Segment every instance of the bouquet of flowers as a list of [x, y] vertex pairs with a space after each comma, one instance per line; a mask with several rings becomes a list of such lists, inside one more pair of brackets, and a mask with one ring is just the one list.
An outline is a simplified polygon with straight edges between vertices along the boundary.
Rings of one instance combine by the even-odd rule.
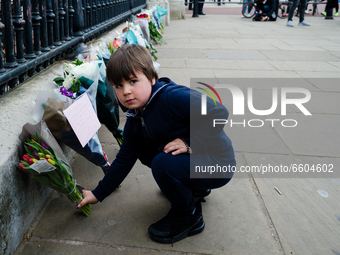
[[159, 58], [154, 54], [158, 52], [157, 51], [154, 47], [150, 41], [151, 40], [148, 41], [144, 35], [143, 31], [140, 26], [141, 23], [134, 21], [134, 23], [128, 23], [127, 27], [123, 29], [123, 31], [126, 35], [128, 43], [133, 44], [137, 44], [141, 46], [146, 47], [154, 58], [156, 60]]
[[58, 77], [54, 79], [54, 82], [60, 86], [60, 93], [74, 97], [77, 97], [87, 91], [92, 86], [97, 86], [97, 89], [90, 100], [94, 102], [93, 107], [97, 114], [99, 121], [106, 126], [116, 139], [118, 144], [121, 145], [123, 137], [123, 131], [119, 126], [119, 104], [112, 87], [107, 84], [106, 73], [106, 67], [102, 57], [98, 55], [93, 51], [85, 60], [80, 54], [74, 63], [65, 64], [63, 68], [63, 77]]
[[151, 39], [156, 43], [159, 44], [166, 44], [165, 40], [163, 38], [162, 34], [159, 32], [155, 23], [155, 19], [150, 18], [150, 17], [147, 13], [143, 13], [143, 14], [136, 15], [136, 18], [139, 19], [148, 19], [148, 23], [150, 38]]
[[123, 39], [118, 37], [118, 38], [113, 39], [115, 40], [110, 41], [108, 48], [109, 49], [111, 54], [116, 50], [122, 46], [124, 44]]
[[[43, 121], [34, 126], [28, 123], [23, 127], [23, 131], [19, 138], [21, 142], [18, 148], [18, 153], [21, 160], [18, 166], [24, 173], [28, 174], [31, 178], [48, 186], [64, 194], [77, 206], [83, 199], [83, 197], [72, 174], [71, 168], [67, 162], [67, 160], [63, 154], [61, 149], [51, 133], [49, 131], [45, 123]], [[87, 216], [91, 213], [91, 206], [88, 204], [81, 208], [84, 215]]]

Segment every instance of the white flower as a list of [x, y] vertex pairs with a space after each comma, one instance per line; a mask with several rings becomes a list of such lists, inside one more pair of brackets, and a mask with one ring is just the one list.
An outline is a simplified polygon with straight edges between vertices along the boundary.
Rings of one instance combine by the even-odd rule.
[[74, 84], [74, 79], [73, 75], [70, 75], [66, 76], [66, 77], [63, 83], [63, 86], [68, 89]]
[[70, 74], [71, 70], [77, 65], [75, 65], [71, 63], [69, 64], [64, 64], [63, 67], [63, 72], [65, 77]]
[[84, 77], [91, 80], [95, 80], [94, 79], [98, 74], [98, 66], [96, 62], [88, 62], [81, 65], [75, 67], [71, 70], [71, 74], [74, 75], [76, 79], [78, 79], [83, 76]]

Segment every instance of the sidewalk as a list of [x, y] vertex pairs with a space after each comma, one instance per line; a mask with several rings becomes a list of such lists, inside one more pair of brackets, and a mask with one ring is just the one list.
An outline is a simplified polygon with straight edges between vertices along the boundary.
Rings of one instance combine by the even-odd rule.
[[[294, 254], [303, 255], [316, 254], [329, 255], [340, 254], [340, 174], [335, 178], [256, 178], [249, 174], [242, 178], [236, 175], [230, 183], [221, 189], [214, 190], [202, 205], [206, 227], [203, 233], [183, 240], [173, 245], [155, 243], [149, 237], [147, 231], [149, 225], [164, 216], [169, 209], [169, 204], [158, 188], [149, 169], [138, 162], [120, 188], [103, 202], [92, 206], [92, 214], [86, 219], [65, 197], [55, 193], [41, 216], [26, 237], [24, 244], [16, 252], [21, 255], [42, 254], [132, 254], [228, 254], [232, 255], [255, 254]], [[340, 19], [329, 20], [319, 17], [305, 17], [312, 27], [297, 27], [298, 19], [294, 18], [294, 28], [286, 27], [286, 20], [279, 19], [275, 22], [256, 22], [236, 16], [209, 15], [192, 18], [188, 14], [186, 20], [171, 20], [171, 27], [165, 27], [164, 37], [168, 44], [157, 47], [160, 66], [159, 74], [170, 78], [179, 84], [190, 86], [190, 78], [273, 78], [274, 84], [263, 84], [253, 89], [255, 93], [270, 92], [262, 101], [269, 101], [272, 87], [290, 87], [290, 81], [278, 78], [323, 78], [319, 80], [310, 80], [300, 85], [312, 92], [312, 100], [306, 105], [314, 117], [302, 122], [295, 128], [272, 127], [268, 125], [250, 133], [248, 128], [225, 128], [233, 142], [238, 166], [257, 165], [264, 163], [288, 164], [305, 160], [311, 164], [326, 162], [334, 165], [334, 172], [339, 171], [340, 163], [340, 82]], [[76, 154], [72, 165], [77, 182], [92, 190], [103, 176], [102, 170]], [[103, 126], [99, 132], [99, 137], [110, 160], [114, 159], [119, 148], [111, 134]], [[288, 118], [301, 118], [300, 110], [290, 108]], [[232, 103], [227, 101], [227, 108], [232, 109]], [[121, 127], [125, 119], [122, 113]], [[273, 188], [278, 187], [281, 195]]]

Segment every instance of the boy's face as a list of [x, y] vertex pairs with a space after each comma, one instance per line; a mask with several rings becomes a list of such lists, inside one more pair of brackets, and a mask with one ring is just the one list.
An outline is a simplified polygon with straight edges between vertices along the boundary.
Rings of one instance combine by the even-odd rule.
[[155, 83], [155, 79], [152, 80], [152, 82], [141, 72], [135, 72], [137, 77], [131, 76], [129, 81], [124, 80], [119, 84], [114, 84], [114, 88], [118, 98], [122, 105], [130, 109], [138, 109], [142, 111], [149, 99], [151, 95], [151, 91], [152, 87]]

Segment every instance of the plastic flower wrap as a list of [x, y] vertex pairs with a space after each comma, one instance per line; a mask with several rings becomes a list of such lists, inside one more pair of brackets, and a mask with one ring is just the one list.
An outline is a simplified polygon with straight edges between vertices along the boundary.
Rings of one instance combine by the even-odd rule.
[[[84, 199], [79, 189], [73, 176], [71, 168], [67, 161], [67, 160], [58, 144], [43, 121], [34, 126], [28, 123], [23, 127], [23, 131], [19, 137], [20, 143], [18, 147], [18, 153], [20, 160], [18, 167], [25, 173], [35, 180], [46, 185], [55, 190], [66, 195], [76, 206]], [[88, 204], [81, 208], [81, 210], [86, 217], [91, 213], [91, 206]]]
[[[113, 91], [112, 86], [107, 86], [106, 71], [106, 67], [103, 59], [94, 52], [92, 52], [85, 58], [79, 54], [74, 63], [65, 65], [63, 71], [64, 79], [60, 78], [54, 79], [55, 83], [59, 79], [62, 85], [67, 84], [68, 78], [74, 83], [68, 90], [63, 86], [60, 89], [65, 96], [71, 93], [77, 97], [86, 92], [88, 96], [100, 122], [106, 126], [116, 139], [118, 144], [122, 145], [123, 131], [119, 126], [119, 106], [118, 101]], [[54, 136], [60, 141], [74, 150], [94, 164], [101, 167], [105, 174], [110, 165], [100, 143], [97, 132], [83, 148], [62, 112], [69, 106], [64, 102], [59, 100], [49, 98], [47, 102], [45, 111], [42, 117], [47, 124]]]
[[[147, 19], [145, 18], [138, 18], [136, 19], [135, 19], [133, 25], [132, 23], [130, 28], [134, 33], [137, 39], [139, 45], [146, 47], [154, 58], [154, 60], [157, 60], [159, 58], [154, 54], [158, 52], [157, 51], [154, 47], [150, 40], [150, 39], [150, 35], [148, 27], [148, 23], [146, 23], [147, 27], [148, 34], [147, 35], [149, 38], [149, 39], [146, 39], [145, 34], [145, 33], [142, 28], [141, 25], [144, 26], [147, 21]], [[144, 22], [140, 22], [141, 19]]]
[[[157, 11], [156, 7], [155, 7], [150, 10], [143, 10], [141, 15], [137, 15], [136, 18], [145, 18], [147, 14], [148, 15], [149, 23], [148, 23], [150, 35], [150, 39], [154, 41], [157, 44], [166, 44], [165, 40], [163, 38], [162, 34], [159, 32], [158, 27], [160, 27], [160, 23], [159, 23]], [[155, 16], [154, 14], [155, 12]]]

